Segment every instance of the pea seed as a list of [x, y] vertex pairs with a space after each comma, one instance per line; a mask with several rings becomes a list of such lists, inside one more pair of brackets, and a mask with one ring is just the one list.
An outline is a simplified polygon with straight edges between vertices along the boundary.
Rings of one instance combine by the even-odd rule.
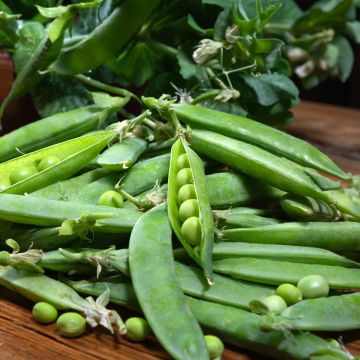
[[197, 200], [195, 199], [191, 199], [184, 201], [181, 205], [179, 209], [179, 216], [181, 221], [185, 221], [187, 219], [191, 217], [198, 217], [199, 215], [199, 205]]
[[179, 204], [180, 204], [187, 200], [191, 199], [195, 199], [197, 198], [194, 185], [192, 184], [186, 184], [181, 187], [178, 192], [178, 200]]
[[115, 191], [106, 191], [100, 196], [98, 204], [104, 206], [108, 206], [117, 208], [121, 208], [123, 205], [123, 199], [122, 195]]
[[32, 314], [34, 319], [38, 322], [44, 324], [48, 324], [53, 322], [57, 319], [58, 315], [58, 312], [56, 308], [52, 305], [48, 303], [44, 302], [39, 302], [34, 305], [34, 306], [32, 310]]
[[36, 168], [33, 166], [28, 166], [20, 169], [16, 169], [11, 172], [9, 177], [11, 184], [15, 184], [28, 178], [34, 175], [38, 172]]
[[41, 171], [42, 171], [60, 162], [61, 161], [57, 156], [51, 155], [53, 156], [49, 156], [41, 160], [38, 166], [38, 170]]
[[199, 245], [201, 241], [201, 233], [202, 235], [200, 219], [197, 217], [191, 217], [187, 219], [186, 219], [181, 228], [181, 234], [184, 239], [190, 244], [193, 246]]
[[59, 316], [57, 320], [56, 325], [58, 331], [62, 336], [72, 338], [77, 337], [83, 334], [85, 330], [86, 326], [86, 322], [85, 318], [78, 313], [74, 312], [66, 312]]
[[149, 335], [151, 331], [150, 327], [148, 323], [144, 318], [138, 317], [132, 317], [128, 319], [127, 319], [125, 323], [127, 330], [127, 334], [126, 334], [129, 339], [133, 341], [142, 341], [146, 340]]
[[302, 294], [300, 290], [300, 289], [295, 286], [294, 285], [285, 283], [278, 286], [276, 290], [276, 294], [283, 298], [287, 304], [287, 305], [291, 305], [296, 303], [302, 300]]
[[329, 287], [328, 283], [325, 278], [319, 275], [310, 275], [303, 278], [298, 282], [297, 286], [300, 290], [302, 294], [304, 299], [310, 299], [314, 298], [325, 297], [328, 295], [329, 291]]
[[185, 153], [181, 155], [180, 155], [177, 160], [177, 165], [178, 169], [189, 168], [190, 166], [189, 159], [186, 153]]
[[205, 340], [208, 348], [210, 359], [213, 359], [220, 358], [224, 350], [224, 345], [220, 338], [216, 337], [218, 336], [210, 335], [205, 335]]
[[265, 306], [266, 305], [270, 312], [275, 313], [273, 314], [278, 314], [285, 310], [287, 307], [286, 303], [283, 298], [277, 295], [271, 295], [262, 300], [262, 302]]
[[193, 180], [192, 173], [190, 168], [183, 168], [178, 172], [176, 177], [178, 186], [180, 187], [186, 184], [189, 184], [193, 182]]

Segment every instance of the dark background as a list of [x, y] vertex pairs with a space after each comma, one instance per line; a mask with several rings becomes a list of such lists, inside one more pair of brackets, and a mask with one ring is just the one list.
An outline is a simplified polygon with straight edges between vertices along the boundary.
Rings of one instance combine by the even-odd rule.
[[[310, 90], [305, 90], [295, 78], [295, 81], [301, 92], [301, 98], [309, 100], [357, 108], [360, 108], [360, 44], [356, 44], [352, 43], [352, 48], [353, 46], [355, 60], [351, 76], [345, 83], [335, 79], [325, 81], [315, 88]], [[305, 10], [311, 6], [314, 2], [309, 0], [297, 0], [298, 5]], [[360, 19], [360, 13], [358, 10], [358, 19]]]

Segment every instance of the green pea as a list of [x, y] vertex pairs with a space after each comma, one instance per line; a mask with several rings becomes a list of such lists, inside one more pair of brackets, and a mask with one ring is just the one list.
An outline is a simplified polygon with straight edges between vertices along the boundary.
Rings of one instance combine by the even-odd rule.
[[210, 359], [222, 358], [221, 357], [221, 356], [224, 350], [224, 345], [221, 339], [216, 336], [212, 335], [205, 335], [205, 340], [208, 348]]
[[189, 184], [193, 182], [193, 180], [192, 173], [190, 168], [183, 168], [178, 172], [176, 177], [178, 186], [180, 187], [186, 184]]
[[41, 171], [42, 171], [60, 162], [61, 161], [57, 156], [51, 155], [41, 160], [38, 166], [38, 170]]
[[195, 199], [191, 199], [184, 201], [181, 205], [179, 209], [179, 216], [181, 221], [185, 221], [187, 219], [191, 217], [198, 217], [199, 215], [199, 205], [197, 200]]
[[297, 286], [300, 290], [302, 294], [304, 299], [309, 299], [322, 297], [326, 297], [329, 293], [329, 285], [325, 278], [319, 275], [310, 275], [303, 278], [298, 282]]
[[177, 165], [178, 169], [189, 168], [190, 166], [188, 155], [185, 153], [181, 155], [180, 155], [177, 160]]
[[66, 312], [59, 316], [56, 323], [57, 330], [62, 336], [72, 338], [77, 337], [83, 334], [85, 330], [86, 326], [86, 322], [85, 318], [78, 313], [74, 312]]
[[181, 234], [184, 239], [190, 244], [193, 246], [199, 245], [201, 241], [201, 235], [202, 235], [200, 219], [197, 217], [191, 217], [187, 219], [186, 219], [181, 228]]
[[144, 318], [138, 317], [132, 317], [128, 319], [127, 319], [125, 323], [127, 330], [127, 334], [126, 334], [129, 339], [133, 341], [142, 341], [146, 340], [149, 335], [151, 331], [150, 327], [148, 323]]
[[284, 283], [284, 284], [279, 285], [276, 290], [276, 294], [283, 298], [287, 304], [287, 305], [291, 305], [296, 303], [302, 300], [302, 294], [299, 288], [291, 284]]
[[57, 319], [58, 315], [58, 312], [56, 308], [52, 305], [48, 303], [44, 302], [39, 302], [34, 305], [34, 306], [32, 310], [32, 314], [34, 319], [38, 322], [44, 324], [48, 324], [53, 322]]
[[195, 188], [193, 184], [186, 184], [181, 187], [178, 192], [178, 203], [180, 204], [187, 200], [191, 199], [195, 199], [197, 198]]
[[9, 177], [11, 184], [15, 184], [24, 180], [34, 175], [38, 172], [36, 168], [33, 166], [26, 166], [28, 167], [23, 167], [19, 169], [15, 169], [12, 171], [11, 172]]
[[115, 191], [106, 191], [101, 195], [99, 199], [98, 204], [104, 206], [108, 206], [117, 208], [121, 208], [123, 205], [123, 199], [122, 195]]
[[278, 314], [285, 310], [287, 307], [286, 303], [283, 298], [277, 295], [271, 295], [262, 300], [262, 302], [265, 306], [266, 305], [270, 312], [275, 313], [273, 314]]

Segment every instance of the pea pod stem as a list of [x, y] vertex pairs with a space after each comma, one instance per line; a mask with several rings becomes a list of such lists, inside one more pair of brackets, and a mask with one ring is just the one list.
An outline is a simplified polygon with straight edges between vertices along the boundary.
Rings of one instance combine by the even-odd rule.
[[141, 103], [140, 99], [134, 94], [128, 90], [109, 85], [96, 80], [84, 75], [78, 74], [74, 76], [74, 77], [81, 82], [93, 88], [94, 88], [117, 95], [126, 97], [130, 97], [134, 99], [139, 103]]

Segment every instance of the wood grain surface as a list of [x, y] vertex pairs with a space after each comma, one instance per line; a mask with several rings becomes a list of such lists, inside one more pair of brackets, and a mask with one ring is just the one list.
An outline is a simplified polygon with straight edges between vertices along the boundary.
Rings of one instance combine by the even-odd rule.
[[[52, 359], [73, 360], [142, 359], [146, 360], [155, 359], [169, 359], [169, 357], [162, 349], [155, 339], [151, 339], [142, 344], [132, 343], [124, 338], [114, 337], [100, 329], [93, 331], [89, 330], [85, 335], [77, 339], [68, 340], [63, 338], [56, 333], [54, 325], [40, 325], [31, 319], [31, 303], [1, 287], [0, 296], [0, 360], [47, 360]], [[287, 131], [311, 142], [328, 154], [347, 171], [360, 174], [360, 111], [313, 103], [303, 102], [295, 111], [296, 120], [286, 128]], [[226, 349], [223, 360], [268, 360], [265, 356], [259, 355], [226, 345]], [[342, 339], [347, 348], [355, 355], [360, 355], [360, 332], [349, 332], [344, 334]], [[130, 313], [123, 309], [118, 310], [126, 317]]]

